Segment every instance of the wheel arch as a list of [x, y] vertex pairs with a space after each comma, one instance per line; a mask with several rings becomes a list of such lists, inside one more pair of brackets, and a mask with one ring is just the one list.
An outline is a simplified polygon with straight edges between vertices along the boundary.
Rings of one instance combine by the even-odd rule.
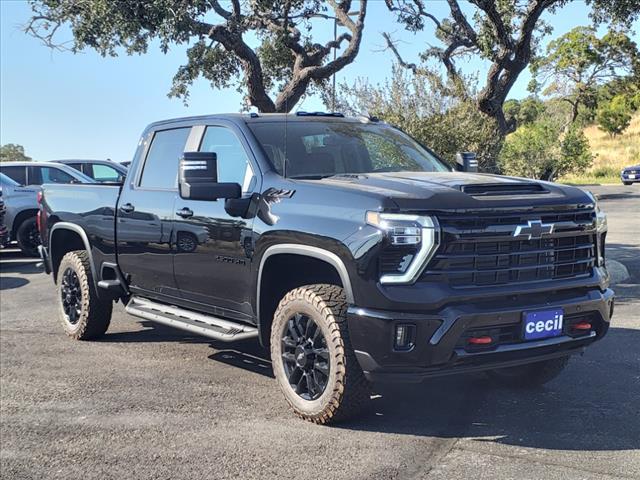
[[[297, 244], [277, 244], [267, 248], [261, 258], [258, 272], [256, 292], [256, 314], [260, 341], [263, 346], [269, 345], [271, 325], [273, 318], [273, 314], [279, 302], [286, 292], [303, 285], [319, 283], [327, 283], [339, 285], [344, 289], [346, 299], [348, 303], [354, 303], [354, 297], [349, 273], [342, 259], [334, 253], [319, 247]], [[270, 282], [277, 275], [279, 282]], [[286, 268], [286, 275], [281, 274]]]
[[89, 262], [91, 267], [91, 274], [93, 278], [94, 287], [97, 291], [97, 284], [98, 280], [96, 266], [95, 266], [90, 243], [86, 232], [79, 226], [75, 224], [67, 222], [58, 222], [51, 227], [49, 235], [49, 254], [51, 261], [52, 273], [54, 282], [57, 282], [57, 274], [60, 263], [65, 254], [71, 251], [80, 250], [85, 250], [89, 258]]
[[20, 225], [27, 219], [32, 217], [36, 217], [38, 210], [37, 208], [26, 209], [21, 211], [14, 217], [10, 234], [10, 238], [16, 240], [17, 231]]

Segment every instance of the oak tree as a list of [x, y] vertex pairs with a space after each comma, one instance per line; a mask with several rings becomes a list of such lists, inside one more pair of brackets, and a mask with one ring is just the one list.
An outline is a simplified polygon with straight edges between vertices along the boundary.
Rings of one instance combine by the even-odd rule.
[[[309, 89], [318, 85], [354, 61], [360, 49], [368, 0], [359, 0], [357, 12], [351, 12], [352, 0], [232, 0], [223, 3], [217, 0], [94, 0], [88, 1], [66, 0], [31, 0], [33, 15], [24, 29], [51, 47], [77, 52], [91, 47], [104, 56], [116, 56], [123, 51], [127, 54], [142, 54], [157, 43], [164, 54], [174, 45], [188, 45], [186, 63], [180, 67], [174, 77], [170, 95], [187, 99], [189, 88], [196, 79], [203, 75], [215, 89], [233, 86], [246, 93], [246, 103], [262, 112], [289, 112]], [[324, 44], [313, 40], [312, 31], [317, 22], [341, 25], [343, 32]], [[65, 24], [71, 29], [74, 38], [68, 43], [59, 42], [57, 35]], [[333, 59], [332, 52], [338, 52]]]
[[[432, 46], [427, 44], [421, 55], [421, 65], [406, 61], [389, 33], [384, 34], [388, 46], [396, 56], [400, 64], [417, 74], [434, 71], [427, 68], [427, 62], [435, 59], [446, 71], [447, 77], [461, 83], [461, 70], [458, 63], [469, 56], [476, 56], [490, 63], [484, 83], [476, 99], [479, 110], [495, 119], [503, 136], [515, 130], [515, 120], [506, 118], [503, 109], [504, 102], [520, 74], [529, 64], [542, 37], [552, 29], [540, 17], [546, 12], [553, 12], [569, 0], [470, 0], [463, 5], [459, 0], [447, 0], [449, 15], [443, 18], [435, 15], [432, 8], [433, 4], [423, 0], [385, 0], [388, 9], [395, 13], [398, 19], [409, 31], [419, 32], [429, 28], [433, 29], [440, 45]], [[635, 0], [586, 0], [591, 5], [594, 21], [615, 22], [627, 26], [640, 15], [640, 3]]]

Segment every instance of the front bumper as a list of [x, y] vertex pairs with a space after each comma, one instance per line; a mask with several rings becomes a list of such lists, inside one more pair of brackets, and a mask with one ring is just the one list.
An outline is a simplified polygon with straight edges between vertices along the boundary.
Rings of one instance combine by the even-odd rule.
[[[412, 313], [366, 309], [351, 306], [347, 313], [351, 342], [366, 377], [371, 381], [387, 381], [418, 382], [429, 377], [506, 367], [536, 362], [582, 352], [586, 346], [606, 335], [613, 310], [614, 292], [609, 289], [592, 288], [541, 292], [505, 299], [487, 298], [470, 303], [448, 305], [436, 312]], [[519, 335], [480, 348], [470, 348], [463, 343], [469, 331], [505, 331], [520, 332], [523, 312], [548, 309], [557, 307], [563, 308], [567, 325], [588, 319], [593, 329], [578, 336], [573, 335], [568, 329], [560, 336], [536, 341], [522, 341]], [[407, 351], [394, 350], [394, 335], [397, 324], [415, 325], [415, 339], [413, 347]]]

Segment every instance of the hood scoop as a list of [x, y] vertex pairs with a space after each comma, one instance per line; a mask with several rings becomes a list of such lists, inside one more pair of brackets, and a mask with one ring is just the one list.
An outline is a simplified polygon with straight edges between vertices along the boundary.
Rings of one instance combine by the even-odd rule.
[[536, 183], [516, 183], [518, 182], [508, 183], [493, 184], [477, 184], [463, 185], [460, 187], [462, 192], [475, 197], [490, 196], [513, 195], [521, 195], [544, 194], [550, 192], [540, 184]]

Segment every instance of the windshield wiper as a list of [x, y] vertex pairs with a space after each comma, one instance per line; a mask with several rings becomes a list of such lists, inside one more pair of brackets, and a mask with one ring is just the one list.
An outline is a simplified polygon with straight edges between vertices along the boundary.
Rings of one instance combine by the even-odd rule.
[[288, 176], [285, 178], [296, 179], [304, 179], [317, 180], [335, 176], [337, 174], [304, 174], [302, 175], [298, 175]]

